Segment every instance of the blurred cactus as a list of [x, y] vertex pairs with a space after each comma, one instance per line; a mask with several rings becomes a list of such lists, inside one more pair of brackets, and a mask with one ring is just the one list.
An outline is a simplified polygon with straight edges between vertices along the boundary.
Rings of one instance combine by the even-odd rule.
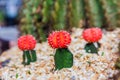
[[43, 6], [42, 13], [43, 17], [42, 22], [47, 23], [49, 20], [50, 22], [50, 17], [52, 12], [53, 4], [53, 0], [47, 0], [43, 2]]
[[39, 42], [41, 41], [45, 41], [48, 34], [50, 30], [70, 29], [73, 27], [85, 27], [83, 26], [90, 27], [98, 27], [110, 29], [113, 29], [120, 26], [120, 0], [24, 0], [23, 8], [20, 13], [21, 13], [21, 21], [20, 28], [23, 34], [30, 34], [35, 35]]
[[85, 14], [84, 16], [85, 13], [84, 8], [84, 1], [82, 0], [70, 0], [69, 4], [70, 10], [70, 14], [72, 15], [69, 16], [70, 18], [69, 17], [70, 21], [70, 26], [75, 27], [82, 27], [80, 26], [80, 22], [83, 18], [84, 19]]
[[46, 35], [44, 33], [43, 29], [43, 25], [40, 24], [42, 24], [40, 18], [41, 20], [42, 14], [41, 12], [40, 14], [41, 7], [40, 7], [42, 3], [42, 0], [34, 0], [36, 1], [32, 0], [30, 1], [28, 0], [24, 0], [24, 3], [22, 9], [23, 7], [21, 14], [21, 22], [20, 27], [22, 28], [20, 28], [23, 34], [31, 34], [35, 36], [38, 40], [40, 43], [40, 41], [44, 41], [46, 39]]
[[55, 1], [54, 2], [54, 10], [52, 15], [53, 17], [53, 21], [54, 25], [53, 23], [53, 28], [57, 30], [64, 29], [65, 29], [66, 24], [65, 26], [66, 20], [66, 15], [67, 9], [66, 11], [67, 7], [67, 0], [57, 0]]
[[102, 0], [103, 5], [105, 13], [105, 16], [109, 27], [107, 28], [114, 29], [117, 25], [117, 6], [114, 2], [114, 0]]
[[117, 11], [117, 26], [119, 26], [120, 28], [120, 0], [113, 0], [116, 5], [117, 3], [117, 9], [116, 7]]
[[102, 27], [104, 22], [103, 23], [104, 18], [104, 15], [103, 10], [101, 5], [100, 0], [85, 0], [86, 6], [86, 12], [88, 13], [86, 13], [89, 20], [89, 26], [93, 27], [94, 26], [98, 27]]

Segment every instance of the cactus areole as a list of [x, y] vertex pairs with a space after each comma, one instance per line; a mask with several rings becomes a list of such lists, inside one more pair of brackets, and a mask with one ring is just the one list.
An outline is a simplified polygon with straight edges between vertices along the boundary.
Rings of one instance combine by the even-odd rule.
[[85, 46], [85, 48], [83, 48], [87, 51], [85, 52], [92, 53], [97, 53], [98, 51], [98, 49], [100, 46], [98, 42], [102, 37], [102, 30], [99, 28], [87, 28], [89, 29], [85, 29], [82, 34], [84, 40], [88, 42]]
[[25, 36], [21, 36], [18, 40], [18, 44], [19, 50], [20, 48], [23, 52], [23, 64], [25, 65], [29, 65], [31, 61], [32, 62], [35, 62], [37, 59], [36, 55], [36, 51], [32, 49], [34, 49], [35, 48], [36, 42], [35, 38], [31, 35], [23, 35]]
[[56, 31], [52, 33], [51, 33], [48, 38], [48, 42], [51, 47], [55, 49], [56, 47], [56, 52], [54, 56], [55, 66], [56, 71], [58, 69], [59, 70], [63, 68], [69, 68], [73, 66], [73, 54], [69, 51], [67, 47], [70, 43], [71, 42], [71, 38], [69, 33], [65, 31]]

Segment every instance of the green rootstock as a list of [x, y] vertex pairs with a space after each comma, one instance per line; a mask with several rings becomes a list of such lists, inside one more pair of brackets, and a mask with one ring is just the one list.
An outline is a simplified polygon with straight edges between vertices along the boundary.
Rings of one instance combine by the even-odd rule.
[[57, 70], [58, 69], [59, 70], [63, 68], [69, 68], [73, 66], [73, 54], [66, 48], [59, 48], [61, 49], [57, 49], [54, 57], [55, 63], [55, 69]]
[[[93, 44], [95, 43], [87, 43], [84, 48], [86, 51], [86, 52], [91, 53], [98, 53], [98, 48]], [[98, 47], [100, 47], [100, 46], [97, 42]]]
[[37, 59], [35, 50], [29, 50], [31, 51], [26, 50], [28, 51], [23, 51], [23, 62], [21, 62], [25, 65], [29, 65], [31, 61], [32, 62], [35, 62]]

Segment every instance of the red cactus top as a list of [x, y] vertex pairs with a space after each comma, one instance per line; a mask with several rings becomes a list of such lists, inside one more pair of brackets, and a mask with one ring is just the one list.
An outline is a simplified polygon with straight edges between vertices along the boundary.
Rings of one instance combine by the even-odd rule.
[[49, 45], [53, 48], [66, 48], [68, 44], [69, 45], [71, 41], [71, 39], [70, 34], [66, 31], [64, 31], [60, 30], [62, 31], [57, 31], [53, 32], [49, 35], [48, 40]]
[[31, 35], [23, 35], [25, 36], [21, 36], [18, 40], [18, 47], [22, 50], [33, 50], [35, 48], [36, 42], [35, 38]]
[[102, 30], [99, 28], [88, 28], [90, 29], [85, 29], [82, 34], [83, 37], [86, 41], [91, 43], [92, 42], [98, 42], [98, 39], [99, 41], [102, 37]]

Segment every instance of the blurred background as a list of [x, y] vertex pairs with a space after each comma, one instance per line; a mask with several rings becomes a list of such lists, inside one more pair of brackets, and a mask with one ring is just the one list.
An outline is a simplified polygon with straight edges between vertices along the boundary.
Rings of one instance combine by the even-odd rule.
[[46, 41], [48, 35], [51, 31], [55, 30], [59, 30], [64, 29], [70, 32], [73, 27], [78, 28], [83, 28], [96, 27], [103, 28], [107, 30], [111, 31], [117, 28], [120, 28], [120, 0], [0, 0], [0, 53], [16, 45], [17, 38], [21, 35], [27, 34], [31, 34], [35, 36], [38, 42], [41, 42]]

